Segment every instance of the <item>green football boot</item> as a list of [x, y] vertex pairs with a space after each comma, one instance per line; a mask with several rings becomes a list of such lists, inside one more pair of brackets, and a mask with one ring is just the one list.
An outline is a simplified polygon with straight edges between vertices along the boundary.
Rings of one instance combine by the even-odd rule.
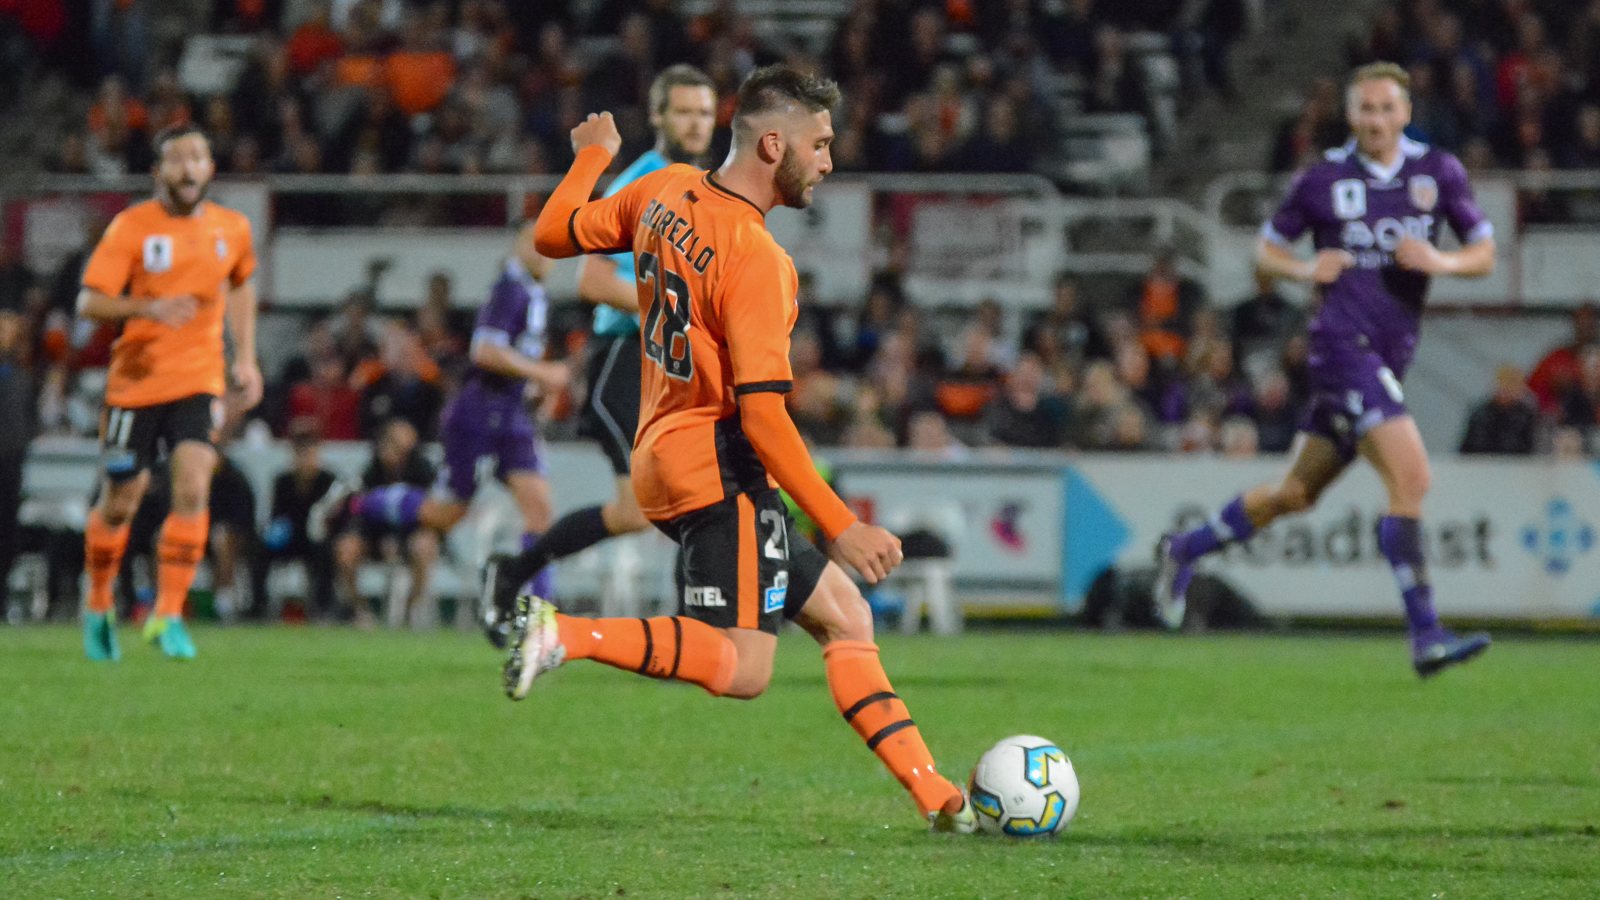
[[89, 659], [95, 661], [118, 661], [120, 657], [120, 649], [117, 641], [115, 615], [114, 611], [99, 613], [86, 610], [83, 614], [83, 633], [84, 649]]
[[143, 631], [143, 637], [148, 642], [157, 643], [165, 656], [176, 659], [191, 659], [196, 657], [197, 650], [181, 616], [160, 616], [153, 614], [146, 621]]

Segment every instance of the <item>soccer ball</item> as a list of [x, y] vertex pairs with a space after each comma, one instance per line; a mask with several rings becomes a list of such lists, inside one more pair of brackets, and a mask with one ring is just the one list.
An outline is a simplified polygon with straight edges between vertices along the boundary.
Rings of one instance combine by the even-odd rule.
[[1054, 835], [1064, 830], [1076, 813], [1080, 797], [1079, 784], [1072, 764], [1064, 752], [1051, 741], [1037, 736], [1019, 735], [1001, 740], [981, 757], [973, 772], [970, 785], [970, 799], [982, 831], [1017, 837], [1030, 837]]

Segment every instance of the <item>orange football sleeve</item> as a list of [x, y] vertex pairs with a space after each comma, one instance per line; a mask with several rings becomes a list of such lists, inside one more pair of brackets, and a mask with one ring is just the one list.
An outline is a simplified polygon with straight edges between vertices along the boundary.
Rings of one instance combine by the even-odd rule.
[[131, 278], [134, 262], [140, 251], [141, 236], [126, 216], [117, 216], [112, 222], [94, 249], [86, 266], [82, 279], [83, 286], [114, 297], [120, 296], [128, 285]]
[[856, 517], [816, 470], [805, 445], [786, 408], [782, 394], [773, 391], [745, 392], [738, 397], [743, 429], [757, 455], [773, 478], [819, 526], [831, 541], [857, 521]]
[[578, 242], [571, 225], [577, 211], [589, 202], [597, 182], [611, 162], [612, 155], [602, 147], [590, 145], [579, 152], [565, 177], [548, 199], [535, 224], [535, 246], [539, 253], [549, 258], [566, 258], [583, 254], [585, 250]]
[[253, 248], [252, 233], [247, 224], [240, 232], [235, 239], [241, 242], [243, 248], [229, 276], [230, 283], [235, 287], [243, 286], [253, 275], [257, 266], [257, 258]]

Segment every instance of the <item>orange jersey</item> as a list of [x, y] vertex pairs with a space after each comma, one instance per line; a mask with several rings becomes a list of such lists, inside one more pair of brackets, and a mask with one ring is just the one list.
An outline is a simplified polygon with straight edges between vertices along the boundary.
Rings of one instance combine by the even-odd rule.
[[738, 395], [752, 391], [787, 392], [792, 385], [788, 338], [797, 318], [797, 273], [790, 258], [765, 229], [763, 213], [751, 202], [717, 185], [711, 175], [685, 165], [673, 165], [638, 179], [609, 198], [582, 206], [571, 218], [569, 233], [584, 252], [614, 252], [633, 249], [642, 321], [643, 365], [640, 418], [632, 459], [634, 489], [647, 518], [660, 521], [717, 503], [735, 493], [776, 486], [755, 454], [740, 425]]
[[113, 220], [91, 256], [83, 277], [83, 286], [116, 297], [126, 293], [136, 301], [191, 294], [199, 303], [195, 317], [180, 327], [172, 327], [144, 318], [128, 318], [114, 347], [106, 391], [106, 405], [121, 408], [150, 406], [198, 394], [222, 395], [225, 385], [224, 331], [226, 287], [243, 285], [252, 275], [256, 265], [249, 222], [243, 214], [203, 201], [189, 217], [170, 216], [157, 200], [149, 200], [126, 209]]

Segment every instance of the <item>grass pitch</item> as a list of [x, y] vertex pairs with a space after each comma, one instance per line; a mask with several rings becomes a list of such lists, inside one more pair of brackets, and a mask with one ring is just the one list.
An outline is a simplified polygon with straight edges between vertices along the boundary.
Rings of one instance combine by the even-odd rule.
[[884, 637], [883, 661], [945, 771], [960, 778], [995, 739], [1023, 731], [1052, 737], [1073, 757], [1084, 789], [1081, 810], [1065, 838], [1041, 843], [926, 834], [907, 798], [832, 708], [816, 648], [800, 635], [784, 636], [772, 689], [755, 702], [715, 701], [701, 692], [579, 662], [549, 676], [519, 705], [499, 694], [498, 657], [479, 637], [277, 628], [197, 629], [198, 661], [168, 662], [124, 627], [121, 664], [88, 664], [72, 627], [0, 629], [0, 895], [7, 897], [579, 898], [1290, 897], [1594, 897], [1600, 894], [1600, 641], [1505, 639], [1477, 663], [1422, 684], [1410, 673], [1401, 636], [1182, 637], [977, 633], [961, 639]]

